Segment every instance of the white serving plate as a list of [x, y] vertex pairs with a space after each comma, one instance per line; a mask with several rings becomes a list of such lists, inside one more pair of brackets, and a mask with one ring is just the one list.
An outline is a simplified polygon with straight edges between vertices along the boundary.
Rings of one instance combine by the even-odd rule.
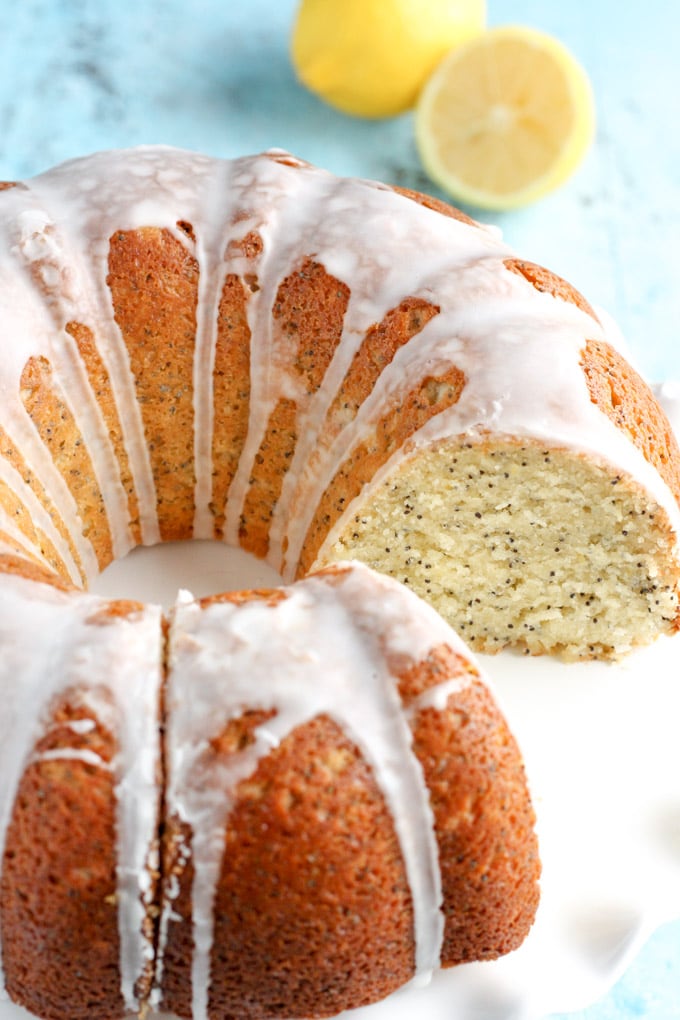
[[[479, 657], [522, 749], [537, 812], [543, 869], [541, 902], [534, 927], [521, 949], [495, 962], [465, 965], [437, 974], [428, 988], [409, 987], [377, 1005], [343, 1014], [350, 1020], [413, 1020], [414, 1015], [435, 1020], [536, 1020], [550, 1013], [577, 1010], [603, 996], [657, 925], [680, 917], [680, 743], [677, 738], [677, 721], [680, 717], [680, 636], [663, 640], [617, 664], [570, 664], [509, 654]], [[106, 572], [96, 587], [103, 594], [172, 603], [178, 582], [199, 596], [226, 589], [277, 583], [267, 566], [215, 543], [195, 542], [138, 550]], [[1, 1002], [0, 1020], [20, 1020], [29, 1014], [8, 1002]]]

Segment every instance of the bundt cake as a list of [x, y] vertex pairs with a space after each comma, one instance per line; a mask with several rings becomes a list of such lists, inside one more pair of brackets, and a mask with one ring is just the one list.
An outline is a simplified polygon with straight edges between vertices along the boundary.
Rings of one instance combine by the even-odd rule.
[[[280, 152], [227, 162], [162, 147], [77, 160], [0, 191], [0, 306], [5, 340], [0, 366], [0, 671], [4, 687], [0, 918], [5, 984], [11, 996], [44, 1018], [109, 1020], [150, 1005], [199, 1018], [322, 1016], [372, 1000], [436, 964], [494, 956], [519, 944], [535, 911], [538, 867], [530, 804], [518, 751], [487, 689], [448, 625], [393, 580], [335, 562], [358, 558], [421, 594], [477, 648], [613, 657], [678, 627], [680, 455], [663, 412], [582, 298], [555, 275], [516, 258], [494, 233], [432, 199], [370, 182], [338, 179]], [[138, 544], [215, 537], [265, 559], [297, 588], [178, 602], [169, 622], [151, 605], [98, 598], [85, 590], [101, 570]]]
[[6, 342], [0, 372], [0, 537], [6, 550], [36, 561], [81, 585], [136, 544], [193, 537], [222, 539], [266, 559], [287, 581], [339, 559], [357, 558], [402, 581], [431, 603], [477, 650], [492, 651], [508, 646], [572, 657], [615, 657], [678, 626], [680, 453], [667, 422], [650, 391], [612, 344], [592, 308], [568, 284], [540, 267], [517, 258], [495, 233], [434, 200], [371, 182], [335, 178], [281, 152], [226, 162], [160, 146], [73, 161], [0, 193], [0, 309]]
[[15, 1001], [48, 1020], [112, 1020], [156, 1005], [193, 1020], [325, 1016], [381, 998], [415, 976], [466, 960], [492, 958], [519, 945], [531, 925], [537, 905], [539, 865], [533, 815], [520, 755], [493, 698], [458, 638], [432, 609], [402, 586], [360, 564], [335, 566], [286, 588], [178, 601], [165, 639], [159, 609], [70, 590], [16, 559], [0, 586], [3, 699], [0, 757], [0, 836], [4, 861], [0, 894], [0, 925], [6, 990]]

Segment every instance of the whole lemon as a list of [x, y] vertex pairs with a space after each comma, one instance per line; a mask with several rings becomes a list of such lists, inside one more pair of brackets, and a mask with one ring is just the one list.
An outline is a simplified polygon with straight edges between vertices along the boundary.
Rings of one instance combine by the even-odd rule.
[[414, 105], [422, 87], [439, 62], [451, 49], [485, 29], [486, 0], [302, 0], [297, 11], [292, 35], [291, 58], [299, 79], [313, 92], [331, 105], [346, 113], [367, 117], [386, 117], [404, 112]]

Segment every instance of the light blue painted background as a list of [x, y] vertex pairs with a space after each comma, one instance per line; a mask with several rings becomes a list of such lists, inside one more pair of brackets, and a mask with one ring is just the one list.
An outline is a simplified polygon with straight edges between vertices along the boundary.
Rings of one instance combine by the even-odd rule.
[[[437, 193], [419, 168], [410, 115], [377, 123], [348, 118], [327, 108], [297, 85], [286, 54], [294, 0], [57, 0], [2, 0], [0, 43], [0, 179], [14, 179], [34, 174], [60, 160], [98, 149], [160, 141], [227, 157], [277, 145], [337, 172], [373, 177]], [[545, 263], [617, 317], [640, 368], [651, 380], [680, 376], [680, 99], [680, 4], [671, 0], [488, 0], [490, 23], [527, 23], [558, 35], [582, 59], [593, 81], [598, 112], [597, 142], [576, 176], [557, 194], [522, 212], [484, 217], [500, 225], [507, 239], [526, 257]], [[620, 1020], [639, 1016], [651, 1020], [680, 1020], [680, 923], [660, 929], [606, 999], [571, 1020]]]

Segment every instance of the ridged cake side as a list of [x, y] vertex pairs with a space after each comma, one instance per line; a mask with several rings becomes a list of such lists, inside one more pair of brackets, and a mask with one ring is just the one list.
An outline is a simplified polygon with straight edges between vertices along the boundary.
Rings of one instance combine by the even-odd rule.
[[0, 557], [0, 667], [4, 696], [0, 720], [0, 857], [3, 863], [0, 890], [0, 932], [4, 984], [11, 997], [37, 1016], [55, 1020], [78, 1018], [113, 1020], [138, 1009], [148, 997], [153, 973], [155, 922], [153, 910], [159, 878], [160, 752], [159, 722], [161, 627], [160, 610], [129, 601], [107, 601], [75, 591], [39, 567], [29, 568], [17, 557]]
[[517, 745], [464, 647], [433, 611], [403, 588], [358, 566], [343, 566], [312, 576], [290, 588], [225, 596], [178, 605], [170, 631], [166, 737], [168, 825], [165, 842], [166, 897], [161, 922], [159, 973], [162, 1007], [183, 1016], [327, 1016], [381, 999], [418, 974], [471, 959], [492, 959], [520, 945], [532, 923], [538, 900], [539, 864], [532, 809]]
[[116, 752], [116, 740], [87, 705], [82, 705], [77, 692], [62, 694], [45, 721], [45, 732], [36, 744], [18, 788], [12, 820], [7, 832], [0, 898], [2, 915], [3, 959], [9, 996], [38, 1017], [61, 1019], [65, 1014], [78, 1020], [88, 1020], [92, 1015], [118, 1020], [125, 1012], [120, 977], [121, 946], [118, 929], [116, 855], [116, 799], [112, 760]]

